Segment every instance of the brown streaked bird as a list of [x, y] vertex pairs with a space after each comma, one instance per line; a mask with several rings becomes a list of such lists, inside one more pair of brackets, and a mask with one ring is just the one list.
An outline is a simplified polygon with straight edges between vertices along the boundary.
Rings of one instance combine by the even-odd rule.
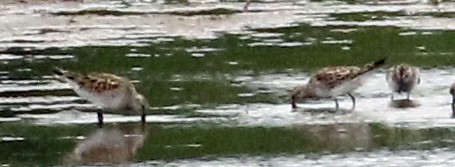
[[400, 64], [389, 69], [389, 70], [386, 75], [386, 79], [387, 83], [392, 91], [391, 98], [392, 102], [394, 100], [394, 96], [393, 95], [395, 92], [400, 94], [402, 93], [406, 93], [407, 95], [407, 100], [409, 100], [411, 91], [413, 91], [415, 88], [420, 82], [420, 72], [418, 68], [405, 64]]
[[351, 110], [355, 110], [355, 98], [351, 92], [363, 85], [367, 78], [375, 71], [385, 64], [386, 58], [384, 58], [369, 64], [365, 65], [364, 67], [350, 66], [341, 66], [327, 67], [322, 69], [318, 71], [312, 76], [307, 84], [295, 87], [292, 91], [292, 107], [294, 112], [297, 108], [296, 104], [300, 99], [323, 98], [332, 98], [335, 100], [336, 106], [335, 110], [337, 111], [339, 107], [337, 97], [341, 95], [347, 94], [352, 100], [353, 105]]
[[452, 96], [452, 106], [451, 104], [452, 112], [452, 118], [455, 118], [455, 83], [453, 83], [450, 88], [450, 93]]
[[149, 108], [149, 104], [146, 98], [142, 95], [138, 93], [135, 87], [128, 79], [117, 76], [113, 74], [103, 73], [90, 73], [86, 75], [65, 71], [59, 68], [55, 68], [54, 73], [62, 79], [70, 84], [70, 85], [77, 94], [84, 99], [102, 108], [102, 110], [97, 112], [98, 116], [98, 123], [101, 127], [103, 124], [103, 110], [110, 111], [118, 113], [141, 112], [141, 120], [144, 125], [145, 123], [145, 110]]

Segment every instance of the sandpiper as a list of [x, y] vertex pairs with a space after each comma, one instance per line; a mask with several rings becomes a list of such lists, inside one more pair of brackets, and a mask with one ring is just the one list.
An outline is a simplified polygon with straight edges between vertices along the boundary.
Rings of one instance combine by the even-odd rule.
[[405, 64], [400, 64], [389, 69], [389, 70], [386, 75], [386, 79], [389, 86], [392, 91], [391, 98], [392, 102], [394, 100], [394, 96], [393, 95], [395, 92], [400, 94], [402, 93], [406, 93], [407, 95], [407, 100], [409, 100], [411, 91], [413, 91], [415, 88], [420, 82], [420, 72], [418, 68]]
[[145, 111], [149, 106], [147, 99], [137, 92], [135, 87], [128, 79], [111, 74], [105, 73], [91, 73], [84, 75], [63, 70], [59, 68], [55, 68], [54, 73], [63, 80], [69, 83], [70, 85], [77, 94], [84, 99], [100, 107], [102, 110], [97, 111], [98, 117], [98, 123], [101, 127], [103, 124], [103, 110], [117, 112], [124, 112], [124, 113], [141, 111], [141, 120], [144, 125], [145, 121]]
[[371, 64], [368, 64], [363, 67], [351, 66], [341, 66], [327, 67], [322, 69], [318, 71], [312, 76], [307, 84], [295, 87], [292, 91], [292, 107], [295, 112], [297, 108], [296, 102], [302, 99], [319, 98], [334, 98], [336, 105], [335, 111], [337, 111], [339, 107], [337, 96], [347, 94], [352, 100], [353, 105], [351, 110], [355, 110], [355, 97], [351, 94], [354, 90], [363, 85], [367, 78], [377, 69], [384, 65], [386, 60], [387, 59], [383, 58]]
[[455, 118], [455, 83], [453, 83], [450, 88], [450, 93], [452, 96], [452, 118]]

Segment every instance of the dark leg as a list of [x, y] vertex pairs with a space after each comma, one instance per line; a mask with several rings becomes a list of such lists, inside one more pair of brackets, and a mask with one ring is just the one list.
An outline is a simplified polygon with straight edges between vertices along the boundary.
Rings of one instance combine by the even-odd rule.
[[141, 106], [142, 111], [141, 116], [142, 125], [143, 124], [147, 123], [146, 122], [146, 110], [145, 112], [146, 108], [145, 106]]
[[338, 111], [339, 107], [339, 104], [337, 98], [334, 99], [336, 104], [335, 111], [335, 112]]
[[297, 111], [297, 107], [298, 108], [296, 104], [295, 103], [294, 101], [292, 104], [292, 110], [290, 111], [294, 112]]
[[142, 113], [141, 118], [142, 124], [145, 124], [146, 122], [146, 114], [144, 113]]
[[291, 112], [293, 112], [297, 111], [297, 107], [298, 108], [296, 104], [296, 97], [293, 95], [291, 98], [292, 103], [291, 101], [292, 108]]
[[145, 108], [146, 110], [145, 106], [142, 106], [141, 123], [142, 121], [142, 130], [145, 131], [146, 119], [146, 115]]
[[452, 118], [455, 118], [455, 95], [451, 95], [453, 96], [452, 107]]
[[104, 123], [103, 122], [103, 114], [101, 110], [97, 112], [98, 118], [98, 124], [100, 128], [102, 128]]
[[247, 0], [246, 3], [243, 8], [243, 12], [248, 12], [248, 7], [251, 2], [251, 0]]
[[354, 110], [356, 106], [356, 101], [354, 96], [350, 93], [348, 93], [348, 97], [349, 95], [352, 101], [353, 105], [351, 110], [354, 111]]

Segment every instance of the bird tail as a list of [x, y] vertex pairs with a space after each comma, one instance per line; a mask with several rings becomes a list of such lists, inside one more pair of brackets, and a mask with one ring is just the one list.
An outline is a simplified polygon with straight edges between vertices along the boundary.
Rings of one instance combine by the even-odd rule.
[[370, 64], [365, 65], [365, 67], [353, 77], [351, 78], [356, 78], [362, 76], [366, 76], [366, 74], [369, 74], [377, 69], [378, 69], [384, 65], [385, 65], [386, 59], [388, 58], [384, 58], [380, 59]]
[[54, 67], [53, 72], [55, 75], [64, 80], [71, 80], [71, 81], [75, 80], [77, 75], [73, 73], [62, 69], [57, 67]]
[[373, 71], [377, 69], [378, 69], [384, 65], [385, 65], [387, 58], [383, 58], [381, 59], [380, 59], [370, 64], [365, 65], [365, 68], [358, 74], [360, 75]]

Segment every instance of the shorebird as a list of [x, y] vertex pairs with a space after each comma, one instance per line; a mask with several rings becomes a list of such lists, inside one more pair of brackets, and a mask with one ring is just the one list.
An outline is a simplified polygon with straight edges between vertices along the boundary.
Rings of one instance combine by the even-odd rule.
[[455, 118], [455, 83], [453, 83], [450, 88], [450, 93], [452, 96], [452, 107], [451, 105], [452, 109], [452, 118]]
[[341, 66], [327, 67], [319, 70], [312, 76], [307, 84], [295, 87], [292, 91], [292, 108], [294, 112], [297, 108], [296, 104], [300, 99], [323, 98], [333, 98], [336, 104], [335, 111], [337, 111], [339, 107], [337, 97], [341, 95], [347, 94], [352, 100], [353, 105], [351, 110], [355, 110], [355, 97], [351, 94], [354, 90], [363, 85], [366, 80], [374, 71], [380, 67], [385, 64], [386, 58], [373, 62], [372, 64], [368, 64], [363, 67], [351, 66]]
[[70, 85], [77, 94], [84, 99], [100, 107], [102, 110], [97, 111], [98, 119], [98, 123], [101, 127], [103, 124], [103, 110], [115, 112], [141, 112], [141, 118], [142, 124], [145, 124], [145, 111], [149, 106], [147, 99], [142, 95], [138, 93], [135, 87], [128, 79], [111, 74], [105, 73], [91, 73], [84, 75], [63, 70], [59, 68], [55, 68], [54, 73], [63, 80], [69, 83]]
[[392, 102], [394, 100], [394, 96], [393, 95], [395, 92], [400, 94], [402, 93], [406, 93], [407, 95], [407, 100], [409, 100], [411, 91], [413, 91], [415, 88], [420, 82], [420, 72], [418, 68], [405, 64], [400, 64], [389, 69], [389, 70], [386, 75], [386, 79], [389, 86], [392, 91], [391, 98]]

